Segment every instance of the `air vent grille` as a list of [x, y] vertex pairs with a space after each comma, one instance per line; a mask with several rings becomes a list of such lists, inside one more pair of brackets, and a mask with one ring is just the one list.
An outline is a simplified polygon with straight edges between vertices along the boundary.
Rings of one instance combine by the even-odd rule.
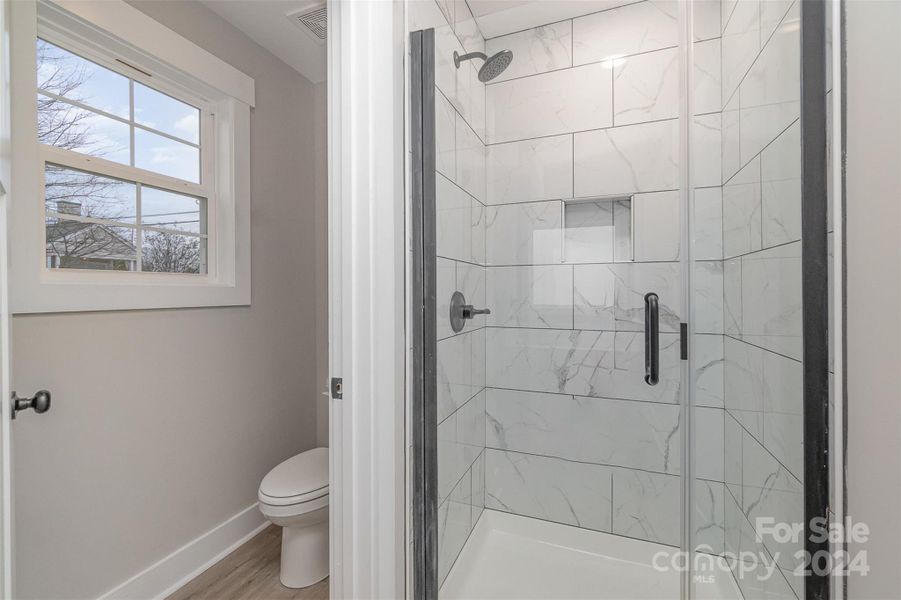
[[292, 15], [298, 24], [309, 31], [316, 39], [323, 41], [327, 40], [327, 8], [324, 6], [312, 10], [299, 12]]

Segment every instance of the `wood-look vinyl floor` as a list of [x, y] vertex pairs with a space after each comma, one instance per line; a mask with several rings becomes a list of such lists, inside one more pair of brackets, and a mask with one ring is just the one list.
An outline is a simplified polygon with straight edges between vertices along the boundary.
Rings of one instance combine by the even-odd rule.
[[329, 600], [329, 586], [328, 579], [304, 589], [292, 589], [282, 586], [279, 580], [280, 542], [280, 528], [272, 525], [171, 595], [167, 600]]

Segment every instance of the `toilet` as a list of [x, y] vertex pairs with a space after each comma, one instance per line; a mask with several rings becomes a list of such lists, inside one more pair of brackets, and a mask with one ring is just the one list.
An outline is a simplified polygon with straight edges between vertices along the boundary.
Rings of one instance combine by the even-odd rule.
[[328, 448], [323, 447], [309, 450], [286, 460], [271, 470], [261, 482], [258, 494], [260, 510], [267, 519], [282, 529], [280, 579], [283, 585], [290, 588], [301, 588], [309, 586], [327, 577], [329, 569], [328, 550], [329, 537], [328, 522], [329, 484]]

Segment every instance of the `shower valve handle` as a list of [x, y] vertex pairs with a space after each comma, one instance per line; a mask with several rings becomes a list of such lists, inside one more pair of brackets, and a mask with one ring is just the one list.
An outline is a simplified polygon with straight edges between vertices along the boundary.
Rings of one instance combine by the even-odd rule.
[[484, 308], [480, 309], [474, 308], [472, 304], [467, 304], [464, 296], [460, 291], [455, 291], [451, 297], [449, 309], [449, 315], [451, 327], [454, 333], [459, 333], [464, 327], [466, 320], [470, 320], [479, 315], [486, 315], [491, 313], [490, 309]]
[[471, 305], [467, 304], [462, 307], [463, 315], [463, 319], [471, 319], [478, 315], [484, 315], [491, 314], [491, 310], [487, 308], [481, 309], [476, 309]]

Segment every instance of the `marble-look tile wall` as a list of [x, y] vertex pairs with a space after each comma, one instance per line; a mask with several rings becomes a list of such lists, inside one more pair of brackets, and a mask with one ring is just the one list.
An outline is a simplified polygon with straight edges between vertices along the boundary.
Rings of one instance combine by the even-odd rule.
[[[679, 545], [681, 441], [679, 323], [686, 318], [680, 292], [679, 121], [678, 2], [649, 0], [487, 40], [487, 53], [513, 49], [514, 63], [500, 78], [486, 85], [486, 300], [492, 310], [486, 328], [486, 507], [672, 545]], [[723, 279], [722, 254], [720, 26], [719, 0], [696, 1], [696, 106], [695, 177], [703, 186], [694, 200], [705, 262], [697, 264], [699, 335], [698, 419], [710, 433], [702, 440], [697, 514], [700, 539], [718, 553], [724, 550], [723, 381]], [[644, 383], [643, 296], [650, 290], [661, 296], [661, 379], [656, 387]]]
[[454, 291], [462, 292], [469, 303], [483, 307], [486, 302], [486, 238], [485, 87], [477, 78], [477, 63], [465, 62], [458, 70], [453, 63], [453, 52], [485, 51], [485, 43], [465, 0], [417, 0], [409, 4], [414, 29], [436, 28], [436, 220], [437, 271], [438, 511], [438, 576], [440, 585], [456, 560], [485, 505], [486, 359], [485, 352], [486, 336], [485, 317], [468, 321], [462, 331], [455, 334], [449, 324], [449, 301]]
[[723, 289], [725, 446], [724, 450], [726, 551], [733, 553], [749, 551], [777, 558], [779, 572], [764, 581], [746, 570], [735, 569], [736, 578], [746, 597], [803, 598], [803, 582], [792, 574], [795, 555], [802, 543], [780, 543], [771, 537], [757, 537], [754, 525], [760, 517], [799, 524], [803, 522], [803, 472], [801, 326], [801, 201], [800, 80], [800, 0], [740, 0], [723, 4], [722, 27], [722, 227]]

